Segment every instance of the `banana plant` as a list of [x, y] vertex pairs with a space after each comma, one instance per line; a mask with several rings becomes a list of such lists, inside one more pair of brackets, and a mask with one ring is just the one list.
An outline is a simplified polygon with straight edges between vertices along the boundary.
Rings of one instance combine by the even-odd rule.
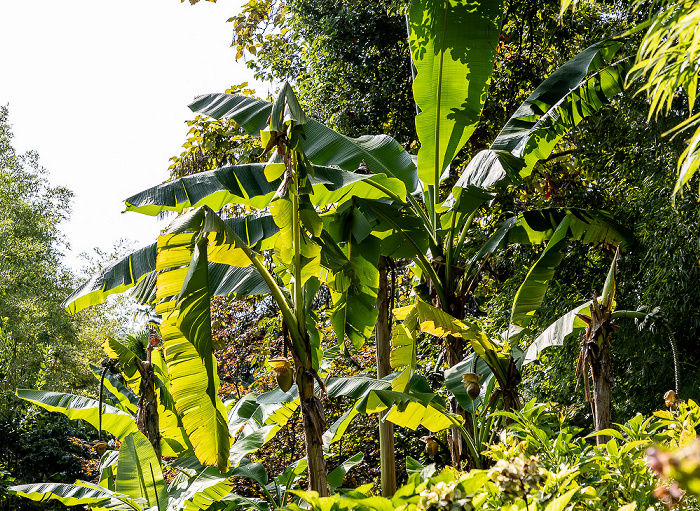
[[[83, 505], [95, 511], [109, 510], [154, 511], [194, 511], [208, 509], [212, 503], [221, 501], [232, 489], [226, 474], [222, 474], [212, 467], [200, 468], [192, 473], [181, 471], [170, 484], [166, 484], [159, 460], [150, 442], [138, 431], [133, 431], [124, 438], [117, 457], [117, 463], [103, 468], [103, 473], [108, 470], [110, 474], [100, 478], [102, 485], [79, 480], [73, 484], [41, 483], [13, 486], [8, 489], [11, 494], [37, 501], [56, 500], [67, 506]], [[116, 474], [112, 469], [117, 466]]]
[[[595, 430], [600, 431], [608, 430], [611, 426], [610, 399], [610, 387], [612, 380], [612, 368], [610, 356], [611, 338], [612, 332], [620, 327], [615, 321], [624, 318], [642, 320], [648, 315], [643, 311], [615, 310], [615, 294], [617, 286], [617, 263], [621, 252], [618, 246], [599, 297], [594, 293], [592, 300], [577, 306], [559, 318], [544, 330], [530, 345], [524, 355], [524, 364], [534, 361], [542, 350], [550, 347], [563, 345], [565, 339], [571, 335], [585, 330], [575, 371], [576, 387], [581, 379], [584, 383], [585, 397], [591, 406]], [[597, 435], [596, 440], [599, 445], [606, 443], [608, 439], [605, 435]], [[592, 390], [590, 380], [594, 383]]]

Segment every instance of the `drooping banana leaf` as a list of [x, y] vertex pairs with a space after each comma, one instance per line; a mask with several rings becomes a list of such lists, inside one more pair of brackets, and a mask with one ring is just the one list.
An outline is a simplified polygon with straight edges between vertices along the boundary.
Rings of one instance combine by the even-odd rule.
[[[577, 315], [590, 309], [592, 302], [591, 300], [574, 308], [556, 320], [541, 334], [531, 343], [524, 355], [523, 364], [529, 363], [537, 359], [540, 352], [546, 348], [552, 346], [559, 346], [563, 345], [565, 338], [574, 332], [586, 328], [586, 323]], [[614, 298], [617, 284], [616, 280], [617, 264], [620, 252], [619, 246], [612, 262], [601, 293], [600, 302], [607, 305], [613, 310], [615, 305]]]
[[527, 364], [536, 360], [540, 352], [549, 347], [563, 345], [565, 339], [571, 334], [578, 330], [584, 329], [586, 325], [584, 321], [577, 317], [576, 315], [589, 310], [591, 302], [590, 301], [574, 308], [559, 318], [547, 327], [529, 346], [525, 354], [523, 364]]
[[146, 275], [155, 270], [156, 263], [155, 259], [156, 253], [154, 244], [140, 249], [105, 268], [73, 292], [63, 303], [64, 307], [72, 314], [90, 306], [104, 302], [109, 295], [123, 292], [131, 288]]
[[295, 413], [299, 406], [299, 401], [296, 386], [294, 386], [286, 393], [278, 389], [259, 395], [251, 393], [246, 395], [235, 404], [228, 413], [229, 431], [236, 439], [231, 449], [230, 456], [231, 465], [235, 466], [243, 460], [246, 455], [257, 450], [273, 438]]
[[564, 250], [568, 244], [566, 239], [571, 217], [566, 215], [552, 235], [547, 245], [536, 262], [530, 269], [525, 279], [516, 293], [511, 313], [511, 323], [520, 326], [526, 326], [531, 320], [532, 316], [539, 307], [554, 275], [556, 269], [564, 258]]
[[416, 72], [413, 88], [415, 102], [420, 111], [416, 118], [416, 128], [421, 145], [418, 155], [418, 176], [427, 185], [438, 185], [441, 176], [456, 154], [466, 143], [479, 121], [489, 82], [493, 71], [503, 12], [503, 3], [497, 0], [474, 2], [463, 0], [445, 2], [441, 0], [414, 0], [411, 7], [409, 24], [411, 51]]
[[[408, 193], [413, 193], [418, 187], [416, 169], [409, 154], [392, 138], [386, 135], [364, 136], [354, 139], [338, 133], [308, 117], [307, 122], [303, 125], [304, 137], [300, 138], [301, 148], [309, 161], [316, 165], [333, 165], [348, 171], [353, 171], [359, 168], [364, 160], [371, 173], [382, 174], [398, 179], [403, 182]], [[226, 94], [210, 94], [197, 97], [189, 106], [191, 110], [216, 119], [231, 118], [244, 128], [249, 134], [258, 135], [260, 131], [265, 129], [272, 110], [272, 103], [253, 98]]]
[[331, 288], [334, 306], [330, 319], [340, 346], [344, 344], [346, 334], [356, 349], [360, 349], [364, 343], [366, 338], [370, 337], [375, 325], [378, 313], [375, 307], [379, 281], [378, 267], [381, 242], [377, 237], [371, 234], [372, 228], [364, 215], [355, 206], [354, 201], [349, 201], [346, 207], [336, 213], [330, 229], [334, 234], [333, 238], [342, 245], [337, 249], [342, 251], [348, 262], [328, 283]]
[[433, 432], [444, 430], [462, 423], [461, 417], [452, 414], [446, 410], [444, 400], [435, 394], [425, 380], [418, 375], [414, 375], [406, 392], [397, 392], [389, 390], [373, 390], [367, 393], [356, 405], [357, 410], [364, 414], [388, 411], [383, 418], [399, 426], [414, 429], [421, 425]]
[[162, 234], [158, 241], [158, 286], [156, 312], [162, 315], [161, 330], [163, 341], [163, 352], [170, 377], [171, 392], [176, 409], [194, 449], [195, 455], [204, 465], [216, 465], [222, 473], [227, 470], [230, 439], [227, 426], [225, 409], [217, 394], [219, 383], [215, 369], [216, 365], [211, 346], [211, 332], [208, 268], [206, 238], [200, 238], [195, 245], [195, 234], [186, 232], [182, 234]]
[[129, 509], [136, 511], [143, 511], [143, 507], [127, 495], [120, 494], [105, 488], [78, 481], [79, 484], [45, 483], [39, 483], [13, 486], [8, 488], [9, 493], [18, 496], [41, 502], [51, 499], [57, 500], [66, 506], [88, 505], [93, 510]]
[[[17, 389], [17, 396], [41, 407], [49, 411], [62, 413], [71, 419], [80, 419], [87, 422], [97, 429], [99, 421], [98, 415], [99, 405], [97, 400], [82, 396], [37, 390]], [[103, 404], [102, 423], [103, 429], [121, 440], [131, 433], [138, 430], [133, 415], [107, 404]]]
[[593, 114], [623, 90], [626, 75], [631, 65], [631, 58], [623, 57], [615, 62], [614, 57], [621, 46], [620, 41], [602, 40], [579, 53], [549, 76], [521, 105], [509, 120], [489, 148], [477, 154], [465, 169], [456, 186], [474, 185], [484, 187], [491, 186], [507, 176], [511, 176], [511, 181], [529, 175], [536, 162], [549, 157], [557, 144], [566, 133], [575, 127], [586, 117]]
[[168, 497], [160, 463], [150, 442], [139, 430], [128, 435], [122, 442], [119, 452], [117, 477], [115, 483], [116, 491], [130, 496], [136, 499], [144, 499], [146, 508], [166, 509], [168, 504]]
[[98, 484], [113, 491], [115, 490], [114, 480], [116, 477], [119, 451], [107, 450], [101, 458], [99, 466], [99, 479]]
[[549, 209], [527, 211], [505, 221], [470, 260], [471, 263], [499, 249], [503, 249], [512, 244], [536, 245], [548, 241], [552, 236], [564, 218], [569, 218], [568, 238], [572, 240], [577, 240], [589, 245], [608, 245], [615, 246], [621, 243], [621, 247], [624, 251], [633, 240], [633, 233], [618, 223], [611, 215], [604, 211], [586, 210], [571, 208], [547, 208]]
[[397, 319], [401, 319], [402, 315], [415, 313], [417, 317], [417, 330], [438, 337], [444, 337], [448, 335], [459, 337], [467, 341], [475, 352], [487, 363], [500, 385], [505, 388], [511, 384], [509, 376], [511, 372], [512, 356], [488, 338], [486, 334], [467, 322], [458, 320], [441, 310], [418, 299], [413, 305], [398, 310]]
[[[526, 326], [541, 303], [557, 268], [565, 256], [564, 251], [570, 239], [579, 240], [588, 244], [598, 244], [617, 245], [621, 247], [629, 245], [631, 238], [629, 231], [618, 226], [607, 214], [599, 212], [586, 212], [575, 210], [564, 210], [565, 214], [556, 228], [552, 232], [546, 224], [559, 216], [549, 213], [549, 218], [536, 216], [537, 220], [546, 220], [540, 223], [532, 222], [526, 226], [521, 224], [522, 229], [511, 229], [511, 241], [521, 240], [526, 238], [535, 241], [549, 238], [547, 246], [530, 270], [517, 292], [514, 299], [510, 323], [521, 326]], [[535, 230], [530, 230], [534, 224]]]
[[[269, 182], [264, 173], [266, 164], [247, 164], [208, 171], [169, 181], [143, 191], [126, 199], [126, 210], [154, 216], [164, 211], [182, 212], [185, 208], [198, 207], [205, 204], [214, 210], [219, 210], [229, 204], [242, 204], [258, 209], [266, 208], [283, 180], [280, 176]], [[390, 196], [397, 196], [401, 198], [405, 196], [405, 185], [399, 180], [390, 178], [383, 174], [360, 174], [323, 166], [313, 166], [314, 174], [308, 177], [313, 188], [312, 201], [317, 207], [344, 201], [345, 197], [356, 195], [369, 198], [385, 198]], [[376, 186], [366, 183], [366, 181], [376, 182]]]
[[[109, 295], [124, 292], [133, 287], [155, 272], [157, 247], [155, 243], [126, 256], [92, 276], [90, 280], [75, 290], [62, 304], [72, 314], [90, 306], [104, 302]], [[209, 273], [212, 280], [209, 287], [219, 296], [226, 296], [231, 293], [244, 295], [264, 294], [268, 290], [259, 275], [251, 268], [241, 269], [223, 265], [210, 268]], [[252, 247], [273, 238], [279, 230], [269, 214], [260, 216], [227, 219], [223, 221]], [[150, 280], [149, 289], [143, 289], [141, 294], [148, 296], [154, 293], [156, 278]]]

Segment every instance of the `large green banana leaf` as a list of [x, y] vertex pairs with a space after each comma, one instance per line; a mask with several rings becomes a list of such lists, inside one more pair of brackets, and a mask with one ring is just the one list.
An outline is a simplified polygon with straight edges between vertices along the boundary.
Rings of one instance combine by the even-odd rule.
[[117, 477], [115, 483], [116, 492], [129, 495], [135, 499], [144, 499], [147, 508], [166, 509], [168, 502], [168, 497], [160, 463], [150, 442], [139, 430], [128, 435], [122, 442], [119, 452]]
[[523, 364], [527, 364], [536, 360], [539, 354], [547, 347], [564, 345], [563, 344], [566, 337], [578, 330], [584, 329], [587, 324], [576, 315], [589, 310], [591, 302], [590, 301], [574, 308], [559, 318], [547, 327], [529, 346], [524, 357]]
[[252, 393], [248, 394], [235, 403], [228, 413], [228, 419], [229, 431], [236, 439], [230, 451], [230, 461], [233, 466], [238, 465], [248, 453], [255, 451], [271, 440], [293, 415], [299, 407], [299, 401], [296, 385], [287, 392], [282, 392], [279, 388], [269, 392], [259, 395]]
[[[572, 209], [556, 210], [523, 213], [517, 221], [507, 221], [476, 255], [493, 252], [496, 247], [501, 247], [508, 243], [540, 243], [548, 239], [548, 244], [532, 267], [518, 290], [514, 299], [511, 316], [511, 323], [521, 326], [527, 325], [542, 301], [557, 268], [565, 256], [564, 251], [570, 240], [578, 240], [591, 245], [602, 244], [628, 246], [632, 236], [628, 230], [621, 227], [605, 212], [576, 210]], [[553, 228], [558, 218], [560, 222]]]
[[356, 399], [355, 406], [332, 425], [324, 435], [324, 443], [328, 445], [337, 440], [355, 417], [360, 414], [378, 413], [389, 409], [383, 420], [387, 420], [399, 426], [414, 429], [421, 425], [435, 432], [461, 424], [461, 419], [448, 412], [441, 397], [435, 394], [422, 376], [413, 375], [404, 392], [391, 391], [391, 381], [398, 376], [394, 373], [381, 380], [365, 377], [331, 378], [327, 387], [330, 396], [335, 397], [345, 396]]
[[[350, 138], [336, 132], [312, 119], [308, 119], [303, 126], [304, 136], [300, 140], [301, 148], [309, 161], [316, 165], [332, 165], [348, 171], [353, 171], [359, 168], [363, 161], [373, 174], [383, 174], [398, 179], [403, 182], [408, 193], [413, 193], [418, 187], [416, 168], [409, 154], [391, 137], [384, 135]], [[232, 118], [250, 134], [257, 135], [266, 128], [272, 109], [272, 103], [248, 97], [225, 94], [209, 94], [197, 97], [189, 107], [194, 111], [216, 119]]]
[[[109, 295], [123, 292], [144, 281], [148, 275], [155, 275], [157, 247], [155, 243], [138, 250], [126, 256], [92, 276], [90, 280], [78, 288], [62, 304], [72, 314], [90, 306], [104, 302]], [[258, 274], [251, 268], [232, 268], [226, 265], [216, 265], [212, 263], [209, 270], [210, 286], [216, 296], [226, 296], [230, 294], [263, 294], [267, 292], [267, 287]], [[227, 219], [223, 221], [251, 246], [268, 243], [278, 233], [278, 228], [270, 215], [262, 215], [248, 217]], [[141, 290], [143, 295], [148, 296], [152, 294], [154, 299], [156, 279], [150, 279], [148, 289]]]
[[565, 134], [579, 124], [584, 118], [593, 114], [624, 89], [624, 81], [631, 64], [630, 57], [613, 60], [621, 45], [620, 41], [602, 40], [579, 53], [549, 76], [520, 106], [507, 122], [488, 150], [484, 150], [475, 156], [464, 171], [455, 186], [473, 185], [487, 188], [509, 175], [512, 180], [529, 175], [537, 162], [550, 156], [552, 151]]
[[347, 206], [335, 214], [333, 222], [334, 237], [341, 245], [340, 249], [349, 262], [344, 269], [336, 273], [333, 282], [328, 284], [333, 292], [334, 309], [331, 315], [331, 322], [340, 345], [344, 345], [345, 335], [350, 339], [356, 349], [360, 349], [364, 343], [365, 339], [370, 337], [378, 315], [375, 305], [379, 283], [379, 274], [378, 267], [381, 243], [377, 237], [371, 234], [372, 228], [367, 219], [355, 206], [354, 201], [348, 201]]
[[95, 511], [119, 509], [124, 510], [143, 511], [143, 507], [128, 495], [121, 494], [83, 481], [79, 481], [75, 484], [49, 483], [39, 483], [13, 486], [9, 488], [9, 493], [35, 501], [43, 502], [49, 499], [57, 500], [66, 506], [86, 505]]
[[564, 251], [568, 244], [566, 240], [571, 217], [566, 215], [550, 238], [549, 242], [529, 271], [525, 279], [519, 288], [514, 298], [511, 314], [511, 323], [520, 326], [526, 326], [531, 320], [532, 316], [539, 307], [554, 275], [556, 269], [564, 258]]
[[441, 176], [454, 157], [468, 140], [479, 121], [493, 69], [500, 32], [503, 12], [503, 2], [498, 0], [480, 0], [475, 1], [459, 0], [447, 2], [443, 0], [414, 0], [411, 7], [409, 25], [411, 50], [416, 72], [413, 88], [415, 102], [420, 111], [416, 118], [416, 129], [421, 145], [418, 155], [418, 176], [427, 185], [438, 185]]
[[607, 212], [592, 210], [584, 210], [573, 208], [549, 208], [547, 209], [526, 211], [505, 221], [470, 260], [470, 263], [513, 244], [539, 245], [549, 240], [563, 220], [568, 217], [568, 238], [592, 245], [604, 244], [613, 246], [620, 244], [622, 249], [628, 248], [633, 239], [633, 235], [630, 230], [622, 226]]
[[231, 440], [227, 427], [225, 407], [217, 395], [219, 380], [215, 370], [216, 364], [212, 351], [211, 340], [210, 302], [206, 237], [195, 240], [195, 233], [171, 234], [166, 232], [158, 238], [157, 313], [162, 315], [161, 334], [163, 341], [163, 352], [170, 377], [170, 388], [176, 409], [194, 449], [195, 455], [204, 465], [215, 465], [224, 473], [228, 467], [228, 457]]
[[[72, 419], [80, 419], [87, 422], [97, 429], [99, 421], [98, 415], [99, 405], [97, 400], [82, 396], [37, 390], [17, 389], [17, 396], [52, 412], [59, 412]], [[103, 429], [118, 438], [123, 439], [129, 434], [137, 430], [134, 416], [126, 412], [107, 404], [103, 404], [102, 423]]]
[[209, 509], [214, 502], [218, 502], [231, 492], [232, 486], [228, 480], [227, 475], [221, 473], [213, 467], [207, 467], [196, 475], [170, 489], [169, 493], [170, 495], [167, 511], [196, 511]]
[[[215, 210], [219, 210], [229, 204], [241, 204], [260, 209], [267, 207], [282, 181], [281, 176], [269, 182], [264, 173], [266, 164], [249, 164], [208, 171], [166, 182], [143, 191], [126, 199], [126, 210], [154, 216], [164, 211], [182, 212], [185, 208], [198, 207], [205, 204]], [[393, 196], [404, 198], [406, 193], [405, 185], [399, 180], [390, 178], [383, 174], [360, 174], [323, 166], [313, 166], [314, 174], [308, 177], [314, 191], [310, 198], [315, 205], [320, 206], [341, 202], [347, 197], [355, 195], [368, 198], [388, 198], [387, 192]], [[367, 182], [376, 183], [375, 187]]]

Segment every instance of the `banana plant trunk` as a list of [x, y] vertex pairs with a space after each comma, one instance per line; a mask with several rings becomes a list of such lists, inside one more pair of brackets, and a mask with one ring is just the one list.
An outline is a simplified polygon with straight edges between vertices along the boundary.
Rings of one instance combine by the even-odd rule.
[[137, 427], [149, 441], [153, 447], [158, 461], [161, 462], [160, 434], [159, 427], [159, 417], [157, 407], [157, 399], [155, 393], [155, 382], [154, 369], [150, 361], [151, 355], [151, 347], [149, 347], [147, 360], [138, 364], [138, 369], [141, 377], [140, 390], [140, 396], [138, 404], [138, 410], [136, 418]]
[[[381, 378], [391, 373], [390, 356], [389, 295], [388, 291], [387, 262], [385, 257], [380, 257], [378, 268], [379, 272], [379, 285], [377, 299], [378, 320], [375, 328], [377, 371], [377, 377]], [[383, 497], [392, 497], [396, 491], [396, 477], [394, 447], [394, 428], [391, 422], [383, 420], [385, 413], [380, 415], [379, 428], [380, 454], [381, 487]]]
[[[603, 343], [597, 356], [591, 360], [591, 370], [593, 381], [593, 394], [591, 402], [595, 430], [600, 431], [611, 427], [611, 402], [610, 398], [611, 376], [611, 366], [609, 346], [607, 338]], [[596, 438], [597, 445], [601, 445], [609, 442], [609, 437], [599, 434]]]
[[302, 416], [302, 425], [304, 430], [306, 453], [308, 464], [307, 474], [308, 478], [308, 490], [319, 492], [319, 496], [328, 496], [330, 492], [327, 479], [326, 464], [323, 451], [323, 434], [326, 429], [325, 412], [321, 401], [315, 392], [315, 385], [316, 379], [311, 357], [311, 348], [307, 341], [307, 350], [302, 361], [292, 348], [291, 352], [295, 361], [297, 386], [300, 399]]

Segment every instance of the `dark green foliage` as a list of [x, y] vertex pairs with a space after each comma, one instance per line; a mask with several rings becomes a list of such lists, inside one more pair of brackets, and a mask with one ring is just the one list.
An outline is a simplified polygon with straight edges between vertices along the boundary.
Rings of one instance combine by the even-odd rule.
[[[91, 436], [83, 424], [77, 421], [71, 421], [63, 415], [34, 408], [13, 395], [3, 395], [0, 404], [0, 467], [4, 467], [14, 479], [13, 484], [23, 484], [38, 481], [72, 483], [78, 478], [85, 479], [89, 478], [82, 465], [89, 455], [74, 438], [87, 438]], [[24, 510], [53, 509], [64, 509], [64, 507], [51, 502], [42, 504], [9, 496], [5, 502], [0, 488], [0, 509]]]
[[[245, 32], [237, 18], [233, 18], [239, 48], [256, 44], [256, 58], [248, 61], [248, 66], [256, 71], [256, 78], [268, 81], [290, 80], [306, 110], [312, 117], [349, 136], [384, 133], [392, 136], [406, 147], [416, 138], [413, 119], [415, 112], [411, 90], [411, 72], [404, 7], [404, 2], [392, 0], [369, 3], [359, 0], [291, 0], [281, 6], [273, 1], [255, 32]], [[249, 12], [247, 20], [255, 22], [257, 18]], [[260, 2], [250, 2], [244, 10], [254, 3], [260, 8]]]

